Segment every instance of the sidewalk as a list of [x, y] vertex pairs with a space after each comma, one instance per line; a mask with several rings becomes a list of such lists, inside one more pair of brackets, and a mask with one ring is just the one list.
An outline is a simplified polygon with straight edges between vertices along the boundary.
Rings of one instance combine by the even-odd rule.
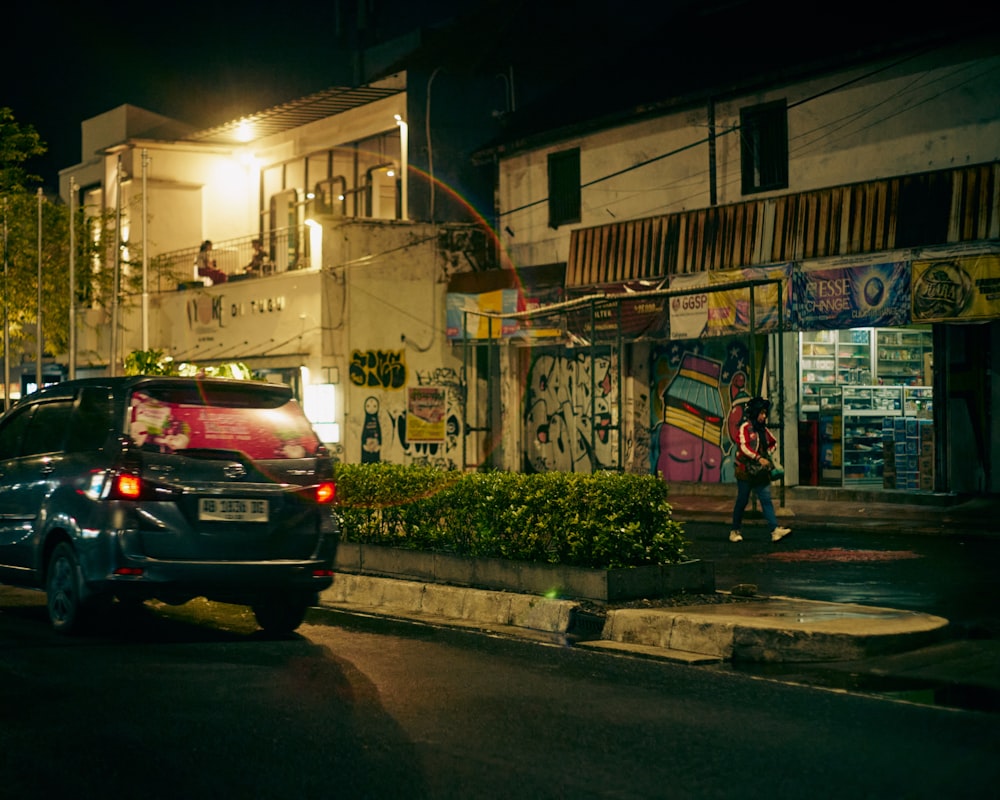
[[[781, 675], [782, 679], [843, 689], [909, 693], [926, 701], [1000, 712], [1000, 640], [948, 641], [947, 619], [917, 612], [780, 597], [748, 598], [739, 601], [680, 607], [610, 608], [600, 613], [578, 601], [369, 576], [339, 573], [309, 620], [322, 623], [341, 613], [398, 619], [438, 626], [466, 628], [500, 635], [695, 665], [729, 665], [742, 671]], [[884, 533], [997, 535], [1000, 507], [996, 499], [833, 491], [809, 486], [785, 491], [784, 504], [774, 487], [779, 519], [788, 524], [808, 520], [810, 525], [864, 527]], [[732, 487], [694, 485], [670, 495], [675, 518], [728, 521], [732, 505]]]
[[[817, 526], [860, 528], [889, 533], [949, 535], [1000, 536], [1000, 497], [964, 497], [942, 494], [803, 486], [784, 488], [774, 484], [772, 492], [779, 521], [790, 526], [799, 520]], [[731, 485], [709, 484], [681, 484], [671, 488], [668, 498], [676, 518], [730, 522], [736, 488]]]

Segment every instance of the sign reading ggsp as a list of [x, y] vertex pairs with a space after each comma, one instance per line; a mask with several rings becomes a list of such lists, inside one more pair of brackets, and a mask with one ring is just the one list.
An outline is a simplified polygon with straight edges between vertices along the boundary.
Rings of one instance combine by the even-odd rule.
[[671, 309], [677, 311], [697, 311], [706, 307], [708, 303], [708, 295], [703, 293], [699, 294], [685, 295], [674, 298], [671, 302]]

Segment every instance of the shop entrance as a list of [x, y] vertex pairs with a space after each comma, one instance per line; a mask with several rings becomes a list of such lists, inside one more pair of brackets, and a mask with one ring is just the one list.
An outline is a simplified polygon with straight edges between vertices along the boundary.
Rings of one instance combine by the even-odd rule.
[[934, 490], [933, 361], [933, 335], [929, 326], [902, 328], [864, 328], [799, 333], [800, 483], [912, 490]]

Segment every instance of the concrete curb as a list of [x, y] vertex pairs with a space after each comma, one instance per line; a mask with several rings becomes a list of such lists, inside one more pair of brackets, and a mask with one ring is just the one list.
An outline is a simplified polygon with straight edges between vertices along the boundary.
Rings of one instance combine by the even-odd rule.
[[464, 627], [473, 627], [532, 638], [543, 635], [548, 638], [689, 663], [705, 663], [709, 661], [788, 662], [846, 661], [906, 651], [936, 642], [949, 624], [947, 619], [917, 612], [786, 598], [674, 608], [608, 610], [601, 629], [585, 622], [600, 622], [600, 618], [589, 620], [577, 601], [551, 599], [541, 596], [351, 574], [336, 574], [333, 585], [320, 595], [320, 607]]
[[947, 619], [917, 612], [786, 598], [774, 598], [765, 601], [690, 607], [678, 609], [625, 609], [609, 611], [601, 639], [715, 656], [723, 660], [763, 662], [798, 662], [858, 659], [917, 648], [936, 640], [948, 625]]
[[439, 584], [337, 573], [331, 587], [320, 594], [320, 605], [326, 607], [364, 607], [372, 612], [397, 616], [417, 615], [456, 620], [467, 623], [520, 628], [548, 633], [566, 633], [570, 628], [573, 612], [580, 607], [576, 601], [558, 600], [533, 595], [487, 590], [478, 590]]

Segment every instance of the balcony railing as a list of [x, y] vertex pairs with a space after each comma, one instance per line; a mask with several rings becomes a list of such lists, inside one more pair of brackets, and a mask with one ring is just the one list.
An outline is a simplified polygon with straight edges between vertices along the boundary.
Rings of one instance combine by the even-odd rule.
[[[247, 236], [213, 242], [211, 257], [218, 272], [215, 279], [198, 273], [197, 262], [201, 244], [187, 248], [162, 253], [152, 259], [153, 291], [167, 291], [204, 286], [212, 283], [264, 278], [276, 274], [310, 267], [306, 230], [304, 226], [276, 230], [260, 236]], [[262, 239], [264, 258], [259, 270], [249, 269], [254, 257], [253, 241]]]

